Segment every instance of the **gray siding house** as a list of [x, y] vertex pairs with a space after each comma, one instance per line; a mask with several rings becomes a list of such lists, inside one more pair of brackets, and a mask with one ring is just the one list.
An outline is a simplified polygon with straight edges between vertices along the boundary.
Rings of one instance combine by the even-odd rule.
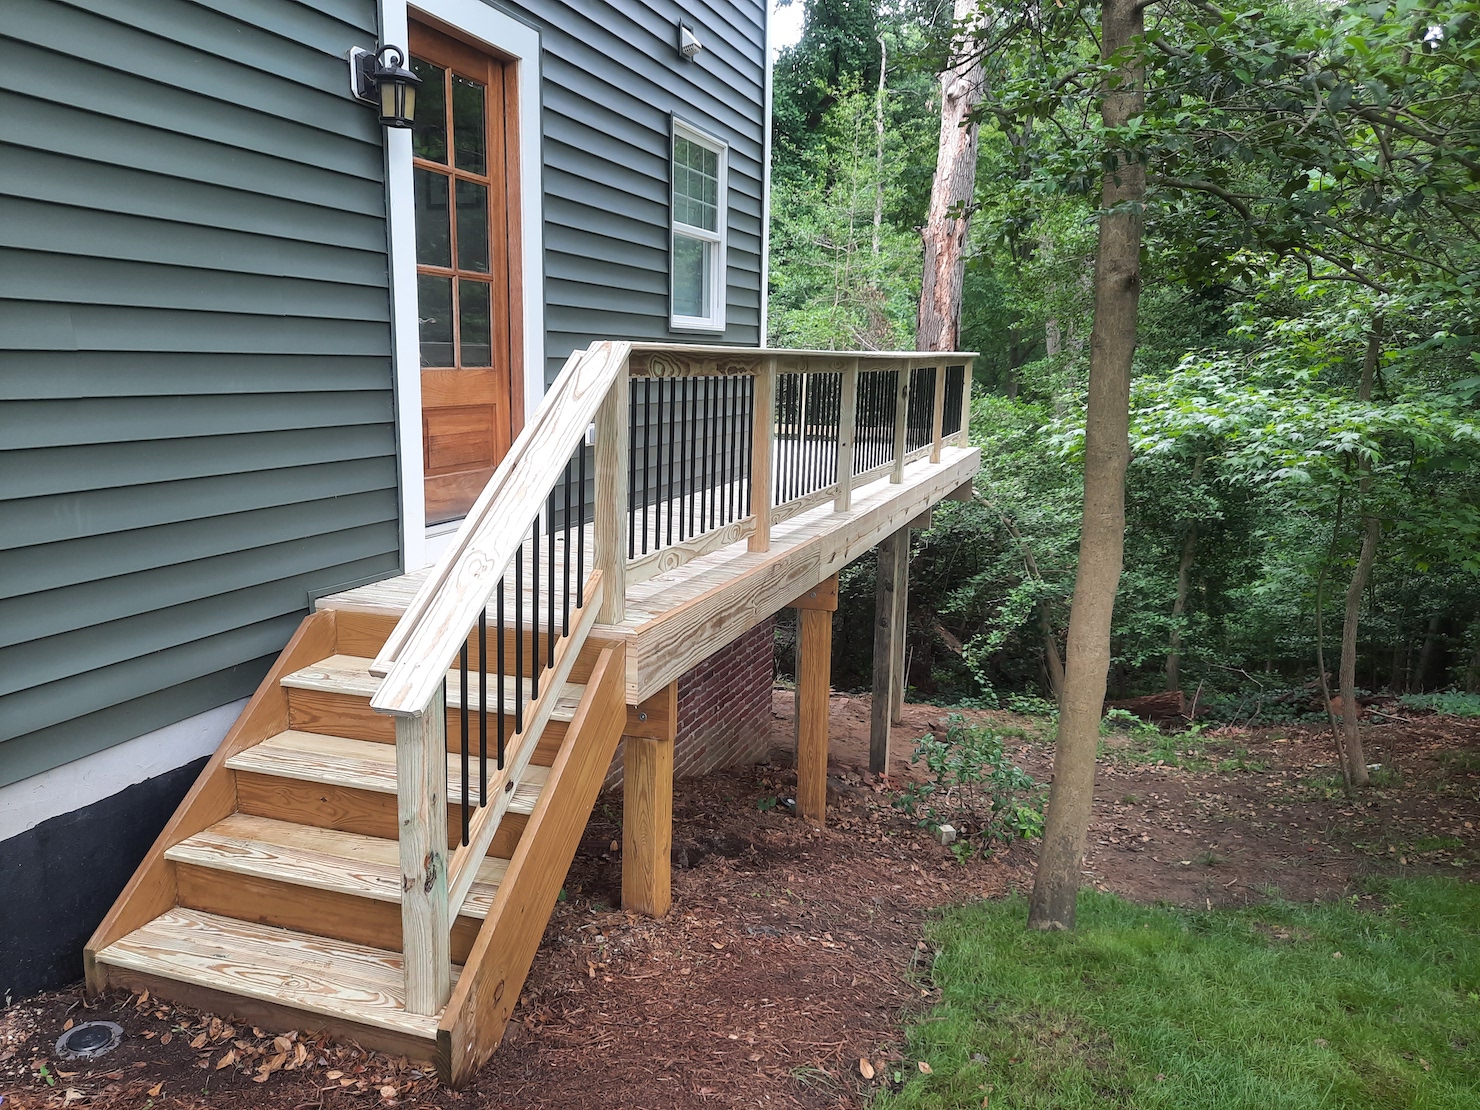
[[[569, 353], [600, 337], [760, 344], [763, 337], [769, 74], [764, 0], [424, 0], [3, 0], [0, 33], [10, 73], [0, 94], [0, 996], [17, 997], [78, 978], [81, 947], [316, 596], [428, 565]], [[398, 45], [420, 79], [415, 128], [387, 128], [352, 88], [348, 50]]]

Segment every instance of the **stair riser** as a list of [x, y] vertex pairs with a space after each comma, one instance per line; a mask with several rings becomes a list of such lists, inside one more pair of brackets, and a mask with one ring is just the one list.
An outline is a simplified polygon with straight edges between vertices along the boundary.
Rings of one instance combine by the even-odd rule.
[[[318, 827], [390, 839], [398, 838], [397, 799], [390, 794], [283, 778], [246, 771], [237, 771], [238, 810], [243, 813]], [[526, 814], [510, 812], [502, 819], [489, 853], [495, 857], [510, 858], [527, 822]], [[461, 836], [461, 808], [455, 805], [449, 808], [448, 839], [450, 848], [456, 846]]]
[[[303, 731], [387, 743], [395, 743], [395, 717], [375, 712], [365, 699], [353, 695], [289, 688], [288, 693], [290, 727]], [[567, 722], [551, 720], [546, 726], [534, 759], [536, 765], [549, 766], [567, 729]], [[461, 712], [455, 708], [447, 712], [448, 751], [460, 751]], [[496, 715], [490, 713], [488, 742], [490, 762], [496, 746]], [[476, 753], [478, 739], [478, 723], [476, 714], [469, 714], [470, 744]], [[506, 743], [514, 734], [514, 717], [505, 713]]]
[[[399, 903], [365, 898], [180, 862], [176, 864], [179, 905], [223, 916], [394, 951], [402, 951], [401, 909]], [[483, 920], [460, 915], [451, 929], [452, 962], [464, 963]]]
[[[374, 659], [399, 618], [394, 616], [339, 610], [337, 614], [338, 629], [337, 651], [342, 654]], [[578, 661], [569, 681], [583, 685], [588, 679], [595, 660], [593, 656]], [[516, 639], [511, 629], [505, 632], [505, 666], [511, 669], [514, 664]], [[533, 641], [530, 632], [524, 632], [524, 674], [529, 674], [533, 668]], [[477, 635], [475, 630], [468, 638], [469, 666], [475, 671], [479, 665]], [[495, 644], [490, 643], [490, 661], [496, 666], [497, 660]], [[489, 637], [494, 635], [491, 616]], [[541, 648], [547, 647], [542, 633]], [[562, 616], [557, 609], [557, 626]], [[541, 613], [542, 623], [547, 614]], [[572, 624], [576, 615], [572, 610]]]

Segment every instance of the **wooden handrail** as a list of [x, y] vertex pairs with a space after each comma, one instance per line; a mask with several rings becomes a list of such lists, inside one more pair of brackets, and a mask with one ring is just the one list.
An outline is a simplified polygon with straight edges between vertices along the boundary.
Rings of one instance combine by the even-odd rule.
[[625, 373], [630, 346], [624, 342], [601, 342], [573, 354], [475, 503], [448, 549], [443, 553], [372, 664], [371, 671], [385, 677], [370, 703], [375, 710], [400, 716], [421, 714], [445, 679], [447, 670], [521, 544], [523, 523], [536, 515], [614, 384]]

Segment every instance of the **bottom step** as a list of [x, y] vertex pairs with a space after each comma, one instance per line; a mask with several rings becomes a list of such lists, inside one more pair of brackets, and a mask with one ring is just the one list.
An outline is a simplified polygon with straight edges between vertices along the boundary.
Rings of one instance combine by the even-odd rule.
[[[310, 1030], [347, 1022], [427, 1041], [421, 1056], [433, 1050], [439, 1017], [410, 1014], [404, 1010], [404, 975], [402, 954], [177, 907], [98, 952], [96, 962], [121, 970], [188, 984], [211, 992], [254, 999], [275, 1006], [332, 1019], [328, 1022], [298, 1021], [294, 1027]], [[454, 982], [462, 969], [452, 967]]]

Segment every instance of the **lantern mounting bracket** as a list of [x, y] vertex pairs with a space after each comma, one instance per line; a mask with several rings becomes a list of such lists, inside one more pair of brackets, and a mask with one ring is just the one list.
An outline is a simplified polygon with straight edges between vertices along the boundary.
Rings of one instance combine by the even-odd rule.
[[[382, 124], [390, 127], [407, 128], [411, 126], [410, 105], [414, 103], [414, 88], [422, 81], [406, 68], [408, 54], [400, 47], [387, 43], [374, 52], [358, 47], [349, 48], [345, 54], [350, 73], [350, 90], [354, 98], [380, 107]], [[395, 96], [386, 96], [389, 89], [395, 89]]]

